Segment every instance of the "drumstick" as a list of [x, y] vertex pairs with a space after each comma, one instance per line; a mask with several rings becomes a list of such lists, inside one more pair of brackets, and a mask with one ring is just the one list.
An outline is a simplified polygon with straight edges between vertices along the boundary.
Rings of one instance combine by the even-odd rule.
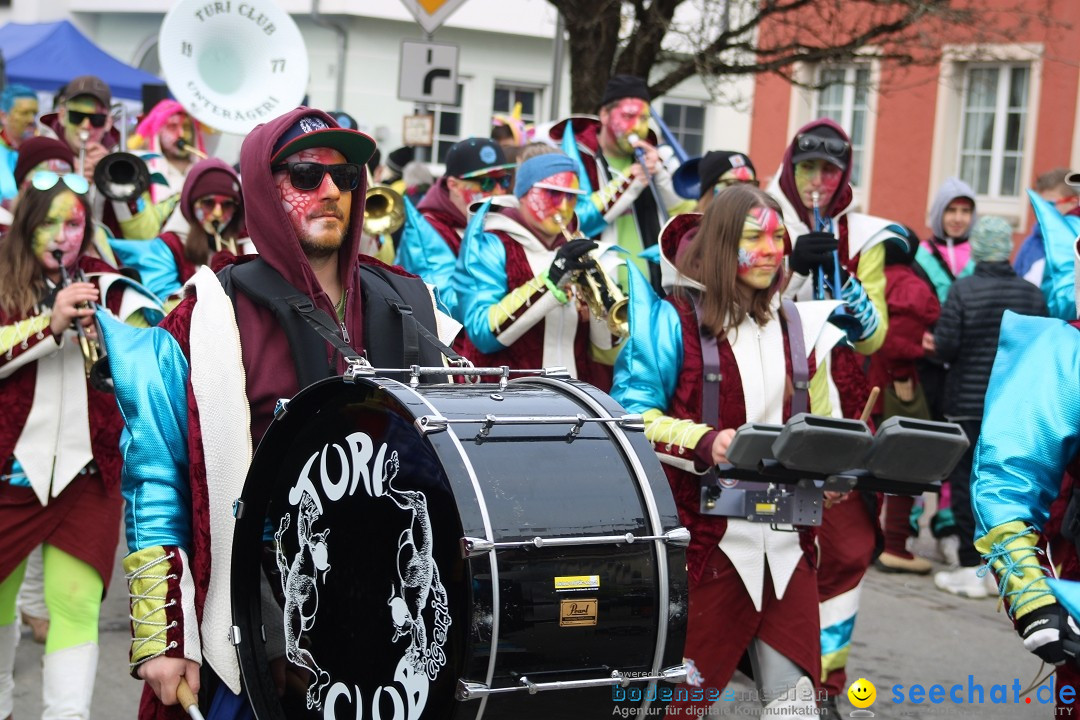
[[880, 387], [874, 386], [871, 390], [865, 406], [859, 419], [864, 423], [868, 421], [870, 417], [872, 409], [875, 404], [880, 392]]
[[206, 720], [198, 708], [197, 699], [192, 691], [185, 678], [181, 677], [176, 693], [179, 702], [188, 714], [195, 720]]

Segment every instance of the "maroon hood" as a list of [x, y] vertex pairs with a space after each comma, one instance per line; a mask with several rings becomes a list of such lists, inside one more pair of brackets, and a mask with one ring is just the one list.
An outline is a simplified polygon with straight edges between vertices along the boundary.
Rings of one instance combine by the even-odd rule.
[[690, 242], [696, 235], [701, 223], [703, 214], [695, 212], [677, 214], [671, 218], [661, 230], [659, 241], [662, 255], [673, 267], [677, 267], [676, 263], [679, 255], [679, 250]]
[[[194, 212], [194, 202], [199, 197], [193, 197], [193, 190], [198, 187], [201, 179], [210, 172], [226, 174], [240, 187], [240, 179], [233, 167], [218, 158], [210, 158], [198, 162], [191, 168], [185, 180], [180, 199], [180, 211], [189, 224], [197, 224]], [[230, 230], [238, 228], [237, 237], [244, 237], [244, 209], [242, 192], [236, 192], [236, 199], [240, 202], [236, 216], [226, 229]]]
[[425, 194], [416, 208], [423, 213], [433, 213], [444, 216], [446, 223], [453, 228], [464, 229], [467, 223], [467, 219], [453, 203], [449, 195], [449, 190], [446, 183], [446, 177], [441, 177]]
[[822, 118], [808, 123], [799, 129], [786, 150], [782, 161], [779, 185], [784, 195], [808, 228], [814, 229], [813, 216], [812, 211], [803, 205], [796, 188], [792, 159], [798, 136], [816, 127], [826, 126], [840, 133], [843, 138], [849, 142], [849, 147], [846, 158], [846, 166], [842, 174], [840, 187], [828, 205], [820, 210], [823, 216], [831, 217], [851, 203], [853, 196], [850, 180], [852, 158], [849, 137], [843, 128], [830, 119]]
[[[336, 121], [325, 112], [301, 106], [290, 112], [255, 128], [246, 138], [242, 146], [240, 161], [247, 229], [263, 260], [276, 270], [293, 286], [313, 299], [318, 306], [334, 317], [335, 308], [321, 287], [295, 235], [270, 171], [270, 161], [276, 141], [301, 117], [307, 115], [319, 117], [331, 127], [338, 127]], [[351, 217], [347, 233], [339, 252], [339, 275], [342, 286], [352, 297], [358, 289], [358, 255], [366, 190], [366, 178], [362, 172], [359, 186], [352, 193]], [[358, 313], [355, 318], [345, 317], [350, 333], [358, 343], [361, 336]], [[355, 334], [350, 320], [357, 322]]]

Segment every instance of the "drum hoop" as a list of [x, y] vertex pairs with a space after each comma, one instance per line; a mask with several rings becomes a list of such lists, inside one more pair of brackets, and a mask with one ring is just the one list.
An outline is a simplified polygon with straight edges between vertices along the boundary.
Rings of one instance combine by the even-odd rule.
[[[651, 674], [656, 675], [660, 673], [667, 644], [667, 609], [670, 602], [669, 585], [671, 580], [667, 559], [667, 549], [663, 541], [654, 541], [658, 590], [658, 607], [657, 630]], [[632, 447], [623, 429], [617, 424], [605, 423], [617, 444], [629, 460], [644, 501], [653, 535], [660, 535], [664, 532], [652, 488], [647, 481], [647, 475], [637, 454]], [[585, 404], [602, 417], [613, 417], [610, 411], [584, 390], [574, 381], [544, 377], [514, 378], [509, 384], [531, 383], [559, 389], [564, 394]], [[644, 713], [651, 705], [650, 697], [655, 697], [655, 693], [646, 692], [639, 712]], [[647, 689], [652, 690], [656, 687], [657, 681], [651, 679]]]

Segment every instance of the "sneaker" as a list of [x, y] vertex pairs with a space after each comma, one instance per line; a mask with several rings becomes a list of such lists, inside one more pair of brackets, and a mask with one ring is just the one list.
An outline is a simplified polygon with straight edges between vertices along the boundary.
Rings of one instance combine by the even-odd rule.
[[938, 543], [941, 554], [943, 556], [945, 563], [951, 567], [955, 568], [960, 566], [959, 555], [959, 549], [960, 539], [958, 535], [950, 535], [939, 539]]
[[875, 566], [880, 570], [890, 573], [906, 573], [924, 575], [929, 573], [932, 569], [932, 563], [924, 558], [916, 557], [907, 557], [887, 552], [882, 552], [875, 561]]
[[985, 598], [989, 595], [987, 585], [982, 577], [977, 574], [981, 566], [959, 567], [952, 570], [941, 571], [935, 574], [934, 579], [935, 586], [941, 590], [954, 595], [975, 599]]

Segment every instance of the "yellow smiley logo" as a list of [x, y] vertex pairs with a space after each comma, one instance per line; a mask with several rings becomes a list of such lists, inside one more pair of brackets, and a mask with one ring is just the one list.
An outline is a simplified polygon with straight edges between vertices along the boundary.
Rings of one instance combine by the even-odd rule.
[[860, 678], [852, 683], [847, 692], [848, 698], [850, 702], [854, 707], [862, 709], [870, 707], [876, 699], [876, 688], [871, 682], [864, 678]]

